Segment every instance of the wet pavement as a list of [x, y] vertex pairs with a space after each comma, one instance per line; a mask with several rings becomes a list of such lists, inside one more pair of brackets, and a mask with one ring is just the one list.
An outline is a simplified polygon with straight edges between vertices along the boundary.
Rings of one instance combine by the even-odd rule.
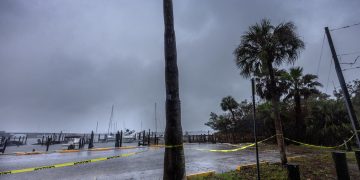
[[[13, 155], [4, 155], [0, 156], [0, 172], [10, 170], [51, 165], [62, 163], [78, 161], [111, 156], [133, 152], [141, 152], [135, 155], [86, 164], [29, 172], [14, 174], [0, 176], [0, 180], [15, 179], [96, 179], [162, 179], [164, 148], [146, 148], [125, 149], [102, 151], [86, 151], [70, 153], [54, 153], [34, 155], [15, 156]], [[205, 171], [214, 170], [219, 173], [227, 171], [234, 170], [238, 165], [251, 163], [255, 163], [255, 157], [254, 148], [251, 148], [235, 152], [224, 153], [220, 152], [216, 152], [202, 151], [197, 149], [231, 149], [235, 147], [224, 144], [185, 144], [186, 172], [189, 174]], [[260, 160], [265, 161], [276, 162], [280, 159], [277, 151], [271, 150], [269, 151], [260, 151]], [[98, 144], [98, 147], [108, 145], [106, 144]]]

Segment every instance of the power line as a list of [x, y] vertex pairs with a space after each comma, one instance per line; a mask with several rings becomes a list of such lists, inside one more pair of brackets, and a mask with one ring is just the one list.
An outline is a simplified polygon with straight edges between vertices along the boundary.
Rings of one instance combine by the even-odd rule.
[[317, 70], [316, 76], [317, 75], [318, 77], [321, 62], [322, 58], [323, 51], [323, 47], [325, 39], [325, 34], [324, 32], [323, 37], [321, 48], [321, 51], [319, 60]]
[[360, 21], [359, 23], [357, 23], [350, 25], [345, 26], [333, 29], [329, 30], [331, 31], [334, 31], [348, 28], [355, 26], [356, 26], [360, 25]]
[[337, 55], [338, 56], [344, 56], [356, 54], [360, 54], [360, 51], [354, 51], [356, 52], [345, 53]]
[[360, 55], [356, 57], [354, 61], [349, 63], [350, 62], [344, 62], [339, 64], [344, 64], [353, 66], [357, 61], [360, 57]]
[[356, 67], [343, 69], [342, 71], [352, 70], [355, 69], [359, 69], [360, 67], [360, 66], [358, 66]]

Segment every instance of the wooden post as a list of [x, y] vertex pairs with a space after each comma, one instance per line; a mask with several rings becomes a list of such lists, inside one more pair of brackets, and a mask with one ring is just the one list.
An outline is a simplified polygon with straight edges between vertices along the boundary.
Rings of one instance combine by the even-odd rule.
[[142, 138], [143, 142], [143, 147], [145, 144], [145, 129], [143, 132], [143, 140]]
[[300, 178], [299, 165], [295, 164], [288, 164], [290, 163], [287, 164], [288, 178], [290, 180], [300, 180]]
[[83, 148], [82, 147], [82, 138], [80, 138], [79, 141], [79, 149]]
[[355, 150], [355, 155], [357, 163], [359, 170], [360, 172], [360, 150]]
[[58, 141], [61, 142], [62, 130], [59, 135]]
[[91, 149], [95, 146], [93, 145], [94, 139], [94, 133], [92, 130], [90, 140], [88, 147], [88, 149]]
[[119, 131], [118, 131], [115, 136], [115, 147], [120, 147], [119, 143], [120, 135]]
[[42, 136], [41, 145], [45, 144], [44, 143], [44, 135]]
[[148, 137], [148, 146], [150, 146], [150, 140], [151, 136], [149, 135], [151, 135], [150, 130], [149, 128]]
[[121, 129], [120, 136], [120, 145], [119, 143], [120, 147], [122, 147], [122, 139], [123, 133]]
[[5, 139], [4, 148], [3, 146], [2, 153], [4, 153], [7, 145], [8, 139]]
[[334, 161], [336, 170], [337, 178], [340, 180], [350, 180], [346, 159], [346, 154], [343, 152], [332, 152], [332, 157]]
[[157, 136], [155, 132], [154, 143], [156, 146], [157, 144]]
[[50, 144], [50, 137], [47, 137], [46, 146], [46, 152], [48, 152]]

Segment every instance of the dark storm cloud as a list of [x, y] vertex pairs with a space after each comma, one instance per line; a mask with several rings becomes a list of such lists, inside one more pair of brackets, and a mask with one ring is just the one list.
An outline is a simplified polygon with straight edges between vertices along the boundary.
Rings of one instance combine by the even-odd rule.
[[[164, 100], [165, 93], [164, 80], [163, 31], [162, 1], [74, 1], [2, 0], [0, 5], [0, 120], [2, 129], [9, 131], [80, 131], [87, 132], [95, 128], [97, 120], [99, 124], [99, 130], [105, 131], [109, 120], [111, 105], [115, 103], [115, 119], [118, 126], [139, 129], [142, 120], [143, 128], [154, 128], [154, 102], [158, 103], [159, 130], [164, 128]], [[204, 125], [211, 111], [220, 112], [219, 103], [223, 96], [232, 95], [239, 101], [250, 98], [249, 80], [241, 78], [234, 62], [232, 52], [240, 41], [240, 36], [248, 27], [264, 18], [270, 18], [273, 24], [293, 20], [298, 27], [298, 32], [307, 45], [296, 65], [302, 65], [307, 73], [317, 73], [317, 67], [323, 35], [324, 26], [336, 27], [358, 22], [360, 2], [354, 0], [345, 2], [331, 1], [241, 1], [229, 0], [225, 1], [209, 0], [198, 1], [190, 0], [174, 0], [175, 23], [178, 51], [182, 108], [183, 130], [207, 130]], [[337, 49], [342, 52], [359, 50], [359, 28], [346, 31], [333, 32]], [[322, 84], [327, 84], [331, 57], [325, 40], [323, 56], [319, 74]], [[345, 75], [350, 81], [359, 74], [354, 71]], [[329, 81], [337, 77], [333, 72]]]

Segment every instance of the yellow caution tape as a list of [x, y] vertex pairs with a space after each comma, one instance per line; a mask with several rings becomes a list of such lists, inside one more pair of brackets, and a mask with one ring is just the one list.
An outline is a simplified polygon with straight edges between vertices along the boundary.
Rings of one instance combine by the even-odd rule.
[[12, 170], [0, 172], [0, 176], [2, 175], [29, 172], [47, 169], [57, 168], [71, 166], [81, 165], [95, 162], [104, 161], [108, 160], [122, 157], [126, 157], [134, 155], [145, 151], [140, 151], [142, 152], [136, 152], [124, 154], [117, 155], [115, 156], [103, 157], [99, 158], [91, 159], [80, 161], [63, 163], [59, 164], [44, 166], [29, 168], [14, 170]]
[[[234, 149], [220, 150], [214, 149], [216, 150], [210, 149], [195, 149], [198, 150], [203, 151], [218, 152], [235, 152], [241, 150], [243, 150], [250, 147], [255, 146], [255, 143], [254, 143], [244, 146]], [[262, 143], [276, 136], [274, 135], [272, 136], [267, 138], [263, 140], [258, 142], [258, 143]]]
[[343, 146], [352, 139], [355, 135], [354, 133], [350, 138], [343, 143], [339, 145], [335, 146], [322, 146], [309, 144], [297, 141], [284, 137], [284, 139], [300, 144], [306, 146], [316, 148], [331, 149], [339, 148], [339, 147]]
[[0, 154], [1, 155], [18, 155], [16, 156], [25, 155], [36, 155], [41, 154], [58, 153], [71, 153], [75, 152], [90, 151], [105, 151], [109, 150], [126, 149], [132, 149], [139, 148], [143, 148], [145, 147], [131, 146], [125, 146], [121, 147], [113, 147], [95, 148], [88, 149], [82, 150], [83, 149], [78, 149], [66, 150], [68, 149], [57, 150], [46, 152], [42, 151], [26, 152], [17, 152], [4, 154]]
[[[300, 144], [306, 146], [310, 147], [317, 148], [331, 149], [338, 148], [345, 145], [348, 142], [356, 135], [354, 133], [349, 139], [344, 142], [344, 143], [337, 146], [323, 146], [315, 145], [304, 143], [297, 141], [284, 137], [284, 139]], [[205, 149], [195, 149], [198, 150], [202, 151], [217, 152], [235, 152], [241, 150], [243, 150], [250, 147], [255, 146], [255, 143], [253, 143], [248, 145], [247, 145], [234, 149], [221, 150]], [[265, 142], [266, 141], [278, 135], [283, 135], [281, 134], [277, 134], [270, 137], [258, 142], [259, 143]]]
[[177, 145], [167, 145], [163, 146], [166, 148], [173, 148], [182, 147], [183, 145], [184, 144], [181, 144]]

